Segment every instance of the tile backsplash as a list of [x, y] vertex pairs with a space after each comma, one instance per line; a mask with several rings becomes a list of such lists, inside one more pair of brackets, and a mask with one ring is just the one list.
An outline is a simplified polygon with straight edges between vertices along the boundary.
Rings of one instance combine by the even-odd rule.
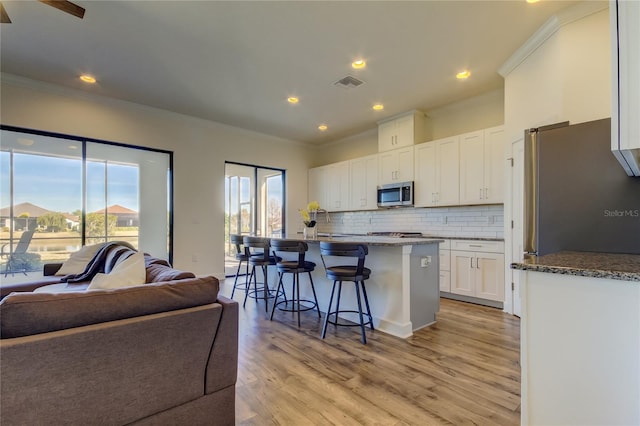
[[441, 208], [403, 208], [368, 211], [323, 213], [318, 214], [318, 222], [319, 232], [335, 233], [364, 234], [368, 232], [421, 232], [426, 235], [435, 235], [443, 237], [492, 238], [504, 238], [504, 212], [503, 205], [486, 205], [482, 206], [465, 206]]

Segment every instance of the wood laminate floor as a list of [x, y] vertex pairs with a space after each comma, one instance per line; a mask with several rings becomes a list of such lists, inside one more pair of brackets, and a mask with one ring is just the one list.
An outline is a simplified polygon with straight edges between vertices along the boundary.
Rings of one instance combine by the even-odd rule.
[[[262, 301], [249, 300], [244, 310], [240, 305], [239, 358], [236, 409], [238, 425], [464, 425], [520, 425], [520, 320], [497, 309], [444, 299], [435, 325], [417, 331], [410, 339], [400, 339], [378, 331], [368, 331], [368, 345], [361, 345], [359, 338], [359, 329], [342, 327], [337, 330], [330, 326], [325, 340], [320, 339], [321, 322], [315, 311], [304, 312], [300, 329], [294, 314], [276, 311], [273, 321], [269, 321]], [[230, 295], [232, 280], [227, 279], [221, 286], [222, 295]], [[245, 293], [236, 291], [235, 298], [241, 303]]]

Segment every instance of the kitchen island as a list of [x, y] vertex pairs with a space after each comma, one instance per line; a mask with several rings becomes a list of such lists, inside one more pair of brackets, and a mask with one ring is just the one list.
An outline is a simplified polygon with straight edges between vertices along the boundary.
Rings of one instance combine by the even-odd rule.
[[640, 424], [640, 313], [640, 255], [576, 252], [561, 252], [533, 258], [511, 265], [513, 269], [522, 270], [521, 289], [522, 320], [521, 325], [522, 400], [522, 424]]
[[[415, 330], [433, 324], [436, 320], [436, 314], [439, 310], [439, 243], [444, 240], [431, 238], [408, 238], [355, 235], [328, 235], [305, 241], [309, 247], [306, 259], [316, 263], [316, 269], [312, 274], [316, 289], [321, 311], [327, 310], [332, 282], [326, 279], [322, 261], [320, 256], [319, 245], [320, 241], [359, 243], [368, 245], [369, 251], [364, 265], [372, 270], [371, 277], [365, 283], [375, 327], [379, 330], [402, 338], [410, 337]], [[341, 306], [356, 306], [354, 286], [344, 285]], [[309, 299], [313, 297], [306, 285], [301, 285], [301, 297]], [[303, 240], [301, 234], [281, 239]], [[357, 322], [355, 317], [345, 317], [345, 319]], [[291, 278], [285, 277], [287, 284]]]

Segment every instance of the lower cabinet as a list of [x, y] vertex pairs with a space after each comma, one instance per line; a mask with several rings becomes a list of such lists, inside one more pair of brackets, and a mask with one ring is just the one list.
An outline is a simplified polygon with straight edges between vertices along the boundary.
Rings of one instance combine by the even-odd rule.
[[451, 292], [450, 251], [450, 240], [446, 240], [439, 245], [439, 256], [440, 278], [439, 283], [441, 292]]
[[453, 240], [451, 244], [450, 259], [451, 286], [450, 293], [500, 302], [504, 302], [504, 246], [503, 242], [491, 241]]

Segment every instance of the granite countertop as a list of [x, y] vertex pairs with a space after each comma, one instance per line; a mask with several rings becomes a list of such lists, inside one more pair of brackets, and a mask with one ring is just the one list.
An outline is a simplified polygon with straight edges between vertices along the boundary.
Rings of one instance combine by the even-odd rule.
[[454, 236], [456, 237], [439, 236], [435, 235], [433, 236], [429, 235], [425, 235], [422, 237], [429, 238], [436, 238], [452, 240], [462, 240], [483, 241], [494, 241], [503, 242], [505, 238], [501, 238], [479, 237], [462, 237]]
[[409, 238], [361, 235], [354, 235], [338, 234], [330, 236], [319, 236], [314, 239], [303, 239], [301, 234], [295, 234], [297, 235], [281, 237], [283, 239], [302, 240], [309, 244], [318, 243], [322, 241], [329, 242], [340, 242], [360, 244], [365, 244], [371, 246], [394, 246], [417, 245], [437, 244], [443, 242], [443, 239], [433, 238]]
[[625, 254], [580, 252], [565, 251], [546, 255], [523, 260], [525, 261], [510, 264], [513, 269], [581, 276], [640, 282], [640, 255]]

